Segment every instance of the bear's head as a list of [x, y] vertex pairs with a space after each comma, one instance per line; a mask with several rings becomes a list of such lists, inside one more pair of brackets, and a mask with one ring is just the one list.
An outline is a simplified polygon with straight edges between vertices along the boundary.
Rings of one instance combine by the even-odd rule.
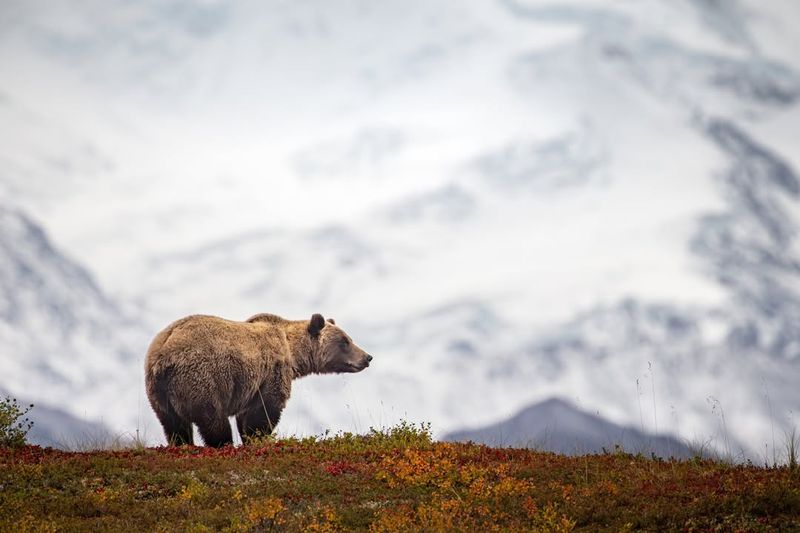
[[318, 355], [319, 359], [318, 366], [320, 373], [348, 373], [359, 372], [368, 367], [370, 362], [373, 358], [357, 345], [352, 340], [341, 328], [336, 325], [333, 319], [326, 320], [319, 314], [314, 314], [309, 322], [308, 331], [314, 342], [318, 343]]

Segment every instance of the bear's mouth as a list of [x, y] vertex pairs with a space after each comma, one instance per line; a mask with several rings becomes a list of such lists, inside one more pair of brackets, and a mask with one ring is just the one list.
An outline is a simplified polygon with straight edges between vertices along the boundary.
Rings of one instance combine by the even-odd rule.
[[358, 364], [352, 363], [347, 363], [347, 366], [350, 367], [352, 372], [359, 372], [365, 369], [369, 366], [369, 361], [364, 361]]
[[359, 372], [363, 370], [369, 366], [369, 361], [364, 360], [358, 363], [347, 362], [343, 361], [335, 365], [330, 371], [341, 373], [355, 373]]

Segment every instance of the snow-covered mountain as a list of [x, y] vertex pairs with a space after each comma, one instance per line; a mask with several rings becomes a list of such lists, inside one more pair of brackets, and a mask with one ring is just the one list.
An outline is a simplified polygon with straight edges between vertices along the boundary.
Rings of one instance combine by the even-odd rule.
[[[145, 340], [142, 328], [134, 319], [129, 318], [103, 294], [88, 272], [55, 248], [42, 228], [21, 211], [0, 205], [0, 327], [2, 386], [8, 394], [21, 397], [40, 405], [31, 417], [45, 427], [60, 412], [73, 417], [99, 421], [105, 419], [117, 427], [135, 427], [139, 384], [132, 376], [141, 372], [144, 357], [133, 352], [133, 347]], [[39, 427], [36, 432], [43, 438], [55, 436], [55, 428]]]
[[474, 442], [494, 446], [529, 447], [540, 450], [573, 455], [610, 452], [620, 449], [629, 453], [651, 454], [665, 458], [688, 458], [703, 451], [699, 449], [692, 451], [687, 444], [669, 436], [650, 435], [634, 427], [624, 427], [613, 424], [594, 414], [578, 409], [569, 402], [556, 398], [552, 398], [527, 407], [509, 419], [485, 427], [454, 432], [445, 436], [445, 440]]
[[[438, 433], [494, 423], [537, 401], [559, 395], [620, 425], [672, 432], [690, 441], [713, 437], [717, 447], [740, 441], [754, 454], [771, 453], [800, 406], [800, 248], [797, 237], [800, 220], [800, 106], [799, 6], [790, 0], [700, 1], [492, 0], [196, 2], [16, 2], [0, 6], [0, 199], [40, 221], [58, 247], [93, 274], [97, 296], [69, 302], [73, 314], [102, 305], [128, 309], [151, 334], [178, 316], [200, 312], [241, 319], [264, 310], [299, 319], [318, 311], [332, 316], [377, 358], [367, 373], [299, 381], [280, 428], [286, 433], [365, 428], [405, 418], [432, 421]], [[70, 351], [74, 374], [51, 397], [58, 403], [101, 378], [103, 364], [142, 357], [148, 335], [122, 334], [114, 313], [87, 311], [88, 318], [64, 323], [65, 332], [94, 323], [111, 339]], [[17, 332], [0, 384], [13, 391], [41, 385], [58, 339], [33, 322]], [[117, 405], [87, 396], [75, 404], [95, 418], [138, 419], [141, 401]], [[55, 268], [36, 298], [61, 299], [66, 276]], [[113, 371], [119, 386], [141, 391], [139, 363]], [[3, 231], [14, 248], [28, 234], [7, 232]], [[10, 281], [4, 298], [21, 298]]]

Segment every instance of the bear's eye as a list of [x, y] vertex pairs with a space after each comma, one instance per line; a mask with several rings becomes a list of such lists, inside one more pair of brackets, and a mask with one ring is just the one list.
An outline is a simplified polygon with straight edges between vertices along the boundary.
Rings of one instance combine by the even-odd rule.
[[342, 348], [346, 348], [349, 346], [350, 342], [348, 339], [342, 339], [339, 343]]

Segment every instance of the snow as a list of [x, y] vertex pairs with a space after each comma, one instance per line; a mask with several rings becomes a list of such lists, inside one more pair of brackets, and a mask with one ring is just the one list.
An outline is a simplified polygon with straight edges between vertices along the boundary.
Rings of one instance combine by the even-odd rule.
[[[105, 389], [80, 394], [73, 412], [127, 431], [142, 409], [140, 358], [152, 333], [186, 313], [206, 313], [241, 319], [264, 310], [299, 319], [317, 311], [334, 316], [377, 360], [363, 375], [301, 379], [281, 425], [282, 432], [360, 429], [405, 418], [433, 421], [437, 433], [499, 421], [535, 401], [560, 395], [625, 426], [640, 424], [636, 382], [653, 366], [659, 419], [680, 418], [668, 429], [687, 439], [708, 433], [718, 423], [705, 398], [713, 395], [723, 404], [732, 438], [759, 451], [771, 417], [765, 409], [763, 382], [782, 413], [800, 408], [800, 397], [790, 385], [798, 377], [796, 347], [730, 345], [729, 335], [753, 327], [769, 340], [789, 336], [790, 317], [776, 322], [737, 299], [742, 287], [774, 281], [787, 288], [784, 310], [798, 303], [798, 271], [787, 267], [763, 281], [748, 263], [736, 288], [724, 282], [726, 266], [693, 245], [709, 217], [727, 213], [755, 233], [760, 220], [734, 201], [726, 174], [737, 161], [708, 131], [717, 118], [740, 128], [751, 141], [797, 169], [797, 99], [800, 94], [792, 2], [537, 1], [293, 2], [83, 2], [12, 2], [0, 10], [0, 200], [28, 212], [66, 256], [90, 272], [99, 293], [135, 318], [137, 332], [109, 340], [112, 350], [133, 354], [100, 378], [107, 343], [76, 335], [70, 358], [60, 360], [39, 319], [31, 318], [22, 334], [8, 321], [0, 321], [0, 339], [19, 338], [19, 355], [4, 357], [3, 387], [48, 389], [49, 375], [28, 360], [30, 352], [66, 381], [45, 396], [56, 405], [112, 374], [129, 391], [124, 402], [107, 402]], [[792, 195], [772, 188], [765, 194], [788, 213], [780, 222], [793, 236], [800, 211]], [[793, 239], [783, 251], [762, 244], [791, 265], [800, 251]], [[693, 324], [679, 343], [669, 320]], [[55, 276], [36, 298], [48, 296], [67, 280]], [[18, 290], [10, 283], [0, 295], [0, 304]], [[98, 319], [113, 338], [116, 322]], [[47, 306], [36, 300], [26, 304], [32, 311]]]

